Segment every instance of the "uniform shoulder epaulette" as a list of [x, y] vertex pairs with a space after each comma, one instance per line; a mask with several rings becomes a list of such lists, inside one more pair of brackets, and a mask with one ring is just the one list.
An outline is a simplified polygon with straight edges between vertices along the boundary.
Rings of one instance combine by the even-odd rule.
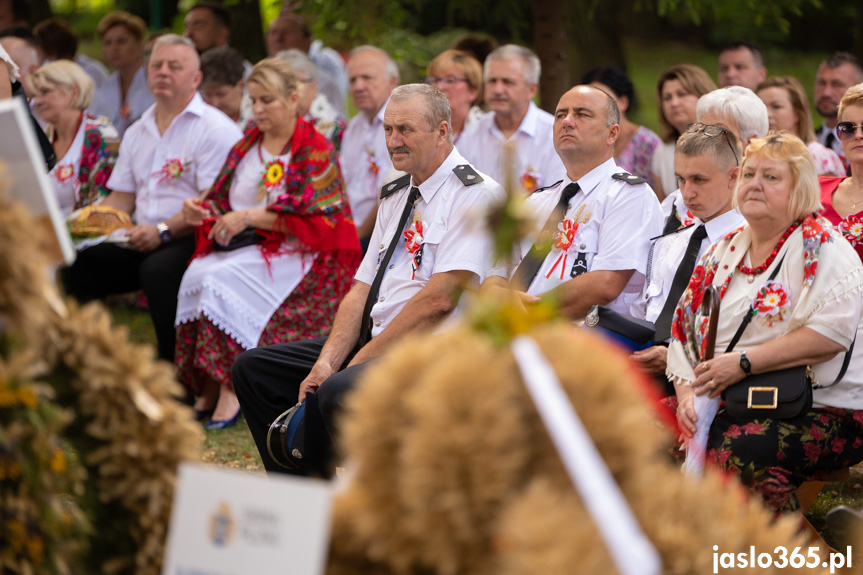
[[649, 241], [653, 241], [668, 236], [673, 235], [688, 229], [696, 225], [697, 224], [692, 224], [668, 231], [666, 231], [663, 233], [650, 239]]
[[612, 178], [618, 180], [623, 181], [631, 185], [635, 185], [648, 182], [645, 178], [644, 178], [625, 172], [620, 172], [612, 175]]
[[410, 173], [405, 175], [384, 185], [381, 190], [381, 194], [380, 198], [383, 199], [410, 184], [411, 177]]
[[560, 185], [563, 181], [564, 180], [561, 180], [557, 182], [548, 186], [535, 189], [531, 194], [535, 194], [541, 192], [555, 188]]
[[482, 182], [483, 178], [474, 170], [472, 166], [465, 164], [456, 166], [453, 170], [453, 172], [465, 186], [470, 186]]

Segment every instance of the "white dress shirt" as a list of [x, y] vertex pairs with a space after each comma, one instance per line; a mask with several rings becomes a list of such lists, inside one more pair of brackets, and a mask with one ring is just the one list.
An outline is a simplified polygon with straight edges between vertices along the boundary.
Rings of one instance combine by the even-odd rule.
[[485, 277], [491, 248], [491, 237], [482, 222], [490, 204], [503, 199], [505, 195], [501, 186], [484, 174], [478, 173], [484, 181], [466, 187], [454, 171], [468, 162], [454, 149], [430, 178], [419, 185], [420, 197], [405, 229], [417, 228], [417, 221], [422, 223], [422, 255], [420, 267], [414, 272], [411, 255], [407, 249], [402, 230], [396, 229], [413, 183], [383, 199], [378, 210], [377, 220], [368, 249], [354, 278], [369, 285], [373, 283], [378, 265], [384, 256], [394, 235], [401, 236], [382, 281], [377, 301], [371, 312], [373, 338], [379, 335], [403, 309], [406, 303], [426, 285], [433, 274], [459, 270], [473, 272], [472, 286], [477, 287]]
[[[478, 169], [500, 182], [506, 181], [507, 170], [515, 169], [514, 177], [518, 180], [529, 177], [534, 181], [533, 189], [527, 189], [531, 192], [539, 188], [549, 186], [564, 179], [566, 170], [554, 148], [553, 135], [553, 125], [554, 119], [552, 115], [536, 107], [531, 101], [527, 113], [515, 133], [507, 140], [495, 122], [495, 114], [491, 113], [466, 126], [458, 141], [459, 149], [465, 157]], [[516, 145], [516, 159], [514, 165], [504, 165], [504, 145], [509, 141], [514, 141]]]
[[358, 226], [376, 209], [381, 187], [388, 181], [387, 176], [393, 166], [387, 148], [383, 125], [384, 112], [386, 108], [386, 103], [370, 122], [364, 113], [357, 114], [348, 124], [343, 136], [340, 157], [340, 163], [354, 220]]
[[[681, 262], [693, 232], [703, 222], [696, 218], [692, 226], [663, 236], [656, 239], [650, 253], [647, 280], [640, 299], [631, 306], [630, 313], [633, 317], [642, 318], [655, 323], [660, 314], [668, 297], [674, 277]], [[696, 261], [699, 261], [710, 245], [746, 223], [743, 217], [735, 208], [710, 220], [704, 225], [708, 236], [702, 241]]]
[[112, 124], [118, 131], [122, 138], [127, 130], [153, 104], [154, 100], [147, 83], [145, 67], [141, 66], [137, 71], [126, 95], [126, 106], [122, 105], [120, 79], [118, 71], [113, 74], [97, 88], [89, 112], [95, 116], [103, 116], [108, 117]]
[[[107, 185], [111, 190], [136, 194], [135, 218], [138, 224], [155, 224], [178, 214], [185, 199], [196, 196], [202, 191], [210, 187], [221, 169], [232, 146], [242, 137], [242, 133], [235, 123], [223, 113], [205, 103], [196, 92], [187, 107], [174, 119], [164, 134], [160, 134], [155, 121], [155, 105], [149, 108], [137, 123], [130, 128], [121, 142], [118, 159]], [[165, 177], [162, 169], [172, 160], [178, 160], [184, 167], [176, 178]]]
[[[563, 284], [584, 272], [601, 271], [635, 270], [621, 294], [607, 306], [612, 309], [626, 314], [631, 303], [638, 299], [644, 284], [651, 238], [659, 234], [662, 228], [662, 213], [654, 192], [647, 183], [631, 184], [611, 177], [617, 173], [625, 173], [611, 158], [592, 170], [576, 182], [580, 189], [570, 201], [564, 218], [579, 223], [569, 249], [552, 248], [526, 291], [532, 295], [541, 295]], [[566, 177], [558, 186], [532, 194], [526, 204], [533, 214], [536, 229], [540, 230], [556, 206], [564, 189], [573, 181]], [[514, 262], [520, 262], [528, 253], [536, 238], [533, 233], [518, 246]], [[502, 268], [496, 268], [490, 273], [501, 276]], [[510, 276], [517, 269], [517, 265], [510, 270]]]

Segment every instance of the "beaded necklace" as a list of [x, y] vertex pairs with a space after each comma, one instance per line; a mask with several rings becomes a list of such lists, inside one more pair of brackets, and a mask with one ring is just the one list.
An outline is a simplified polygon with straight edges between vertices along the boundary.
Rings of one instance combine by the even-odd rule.
[[742, 259], [737, 265], [737, 269], [748, 276], [747, 278], [749, 283], [753, 283], [756, 275], [760, 274], [767, 270], [773, 262], [784, 244], [788, 238], [802, 223], [802, 218], [792, 224], [784, 233], [768, 257], [763, 264], [755, 268], [750, 268], [745, 266]]

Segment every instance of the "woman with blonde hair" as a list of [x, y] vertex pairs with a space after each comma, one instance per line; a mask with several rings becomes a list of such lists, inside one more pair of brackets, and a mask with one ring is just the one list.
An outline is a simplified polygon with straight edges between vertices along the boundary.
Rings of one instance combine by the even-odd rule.
[[[863, 269], [859, 258], [826, 218], [820, 216], [819, 189], [814, 163], [805, 143], [790, 133], [778, 132], [750, 142], [741, 164], [735, 203], [747, 224], [712, 245], [695, 269], [677, 307], [668, 354], [667, 374], [674, 383], [678, 401], [677, 418], [684, 437], [690, 442], [698, 427], [706, 430], [707, 459], [723, 469], [734, 472], [773, 509], [787, 512], [798, 508], [794, 492], [802, 483], [863, 461], [863, 374], [845, 365], [847, 351], [852, 348], [860, 322]], [[720, 302], [713, 357], [708, 358], [708, 318], [699, 312], [706, 286], [715, 286]], [[774, 409], [792, 406], [781, 403], [817, 380], [825, 387], [812, 390], [811, 402], [782, 414]], [[750, 397], [741, 407], [725, 395], [726, 403], [712, 420], [703, 407], [719, 408], [719, 396], [725, 392]], [[804, 380], [802, 369], [796, 378], [786, 368], [809, 366]], [[764, 375], [772, 372], [773, 383], [764, 383]], [[762, 375], [761, 383], [748, 379]]]
[[657, 82], [656, 94], [658, 110], [658, 118], [663, 130], [661, 134], [662, 144], [655, 149], [651, 162], [653, 187], [660, 201], [677, 188], [674, 167], [674, 157], [676, 140], [684, 132], [689, 124], [696, 122], [696, 105], [701, 96], [718, 88], [710, 77], [702, 68], [689, 64], [678, 64], [667, 69], [660, 76]]
[[437, 56], [428, 64], [425, 82], [438, 88], [447, 98], [450, 104], [451, 113], [453, 141], [457, 142], [459, 136], [469, 124], [483, 117], [485, 113], [480, 107], [483, 100], [483, 76], [481, 64], [471, 55], [463, 51], [448, 49]]
[[823, 215], [835, 225], [863, 259], [863, 129], [859, 128], [863, 123], [863, 84], [858, 84], [848, 89], [840, 102], [837, 115], [838, 121], [836, 130], [843, 147], [843, 151], [850, 166], [851, 176], [827, 177], [820, 177], [821, 195], [821, 202], [824, 208]]
[[288, 63], [272, 58], [259, 62], [246, 80], [255, 124], [234, 147], [211, 189], [183, 204], [185, 222], [196, 227], [196, 253], [181, 282], [176, 323], [177, 328], [176, 361], [180, 381], [191, 388], [197, 397], [195, 408], [199, 420], [213, 415], [207, 429], [223, 428], [237, 423], [241, 411], [231, 383], [231, 366], [238, 355], [249, 348], [328, 335], [340, 299], [347, 293], [360, 258], [360, 250], [341, 173], [332, 145], [298, 114], [299, 93], [296, 77]]
[[815, 163], [818, 176], [845, 176], [845, 169], [841, 160], [835, 152], [819, 143], [816, 139], [807, 95], [799, 81], [792, 76], [776, 76], [767, 78], [757, 87], [756, 93], [766, 106], [768, 111], [769, 129], [773, 131], [787, 131], [795, 135], [804, 142], [812, 155]]
[[68, 215], [74, 210], [90, 205], [109, 193], [106, 185], [116, 160], [116, 149], [108, 144], [118, 138], [118, 133], [107, 118], [94, 116], [84, 111], [90, 106], [94, 91], [93, 81], [79, 65], [67, 60], [59, 60], [35, 70], [24, 80], [32, 96], [32, 104], [44, 121], [48, 123], [45, 132], [52, 144], [59, 160], [56, 166], [48, 174], [63, 213]]

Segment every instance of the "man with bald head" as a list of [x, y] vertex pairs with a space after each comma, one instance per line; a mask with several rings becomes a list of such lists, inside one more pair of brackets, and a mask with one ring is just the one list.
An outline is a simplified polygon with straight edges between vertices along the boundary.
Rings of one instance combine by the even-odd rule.
[[393, 166], [387, 150], [383, 127], [385, 106], [393, 90], [399, 84], [399, 72], [395, 63], [385, 51], [372, 46], [360, 46], [352, 51], [348, 64], [348, 72], [351, 97], [354, 105], [359, 112], [349, 123], [343, 137], [340, 161], [359, 238], [365, 249], [375, 224], [378, 193]]
[[[551, 187], [538, 189], [527, 199], [527, 205], [534, 217], [537, 233], [516, 247], [515, 268], [499, 267], [493, 270], [483, 287], [490, 290], [512, 289], [517, 291], [521, 300], [528, 303], [550, 298], [556, 301], [562, 314], [574, 320], [583, 319], [593, 305], [604, 305], [619, 313], [628, 314], [630, 304], [638, 298], [645, 281], [650, 239], [661, 232], [662, 214], [654, 193], [644, 179], [629, 174], [615, 164], [613, 157], [615, 144], [620, 134], [620, 113], [613, 98], [603, 90], [590, 86], [576, 86], [562, 96], [555, 112], [553, 131], [554, 147], [567, 171], [564, 179]], [[550, 242], [546, 237], [559, 230]]]
[[160, 358], [173, 361], [175, 337], [174, 322], [180, 281], [194, 250], [192, 228], [183, 221], [181, 210], [184, 199], [198, 195], [210, 187], [221, 169], [231, 148], [242, 136], [240, 129], [227, 116], [205, 103], [197, 92], [201, 79], [199, 56], [192, 41], [169, 33], [155, 42], [148, 64], [147, 77], [155, 102], [125, 134], [121, 144], [118, 159], [107, 185], [112, 191], [103, 204], [135, 215], [137, 225], [128, 232], [128, 245], [121, 247], [111, 243], [103, 243], [81, 251], [74, 265], [62, 271], [66, 291], [81, 301], [100, 299], [110, 294], [144, 290], [156, 331]]

